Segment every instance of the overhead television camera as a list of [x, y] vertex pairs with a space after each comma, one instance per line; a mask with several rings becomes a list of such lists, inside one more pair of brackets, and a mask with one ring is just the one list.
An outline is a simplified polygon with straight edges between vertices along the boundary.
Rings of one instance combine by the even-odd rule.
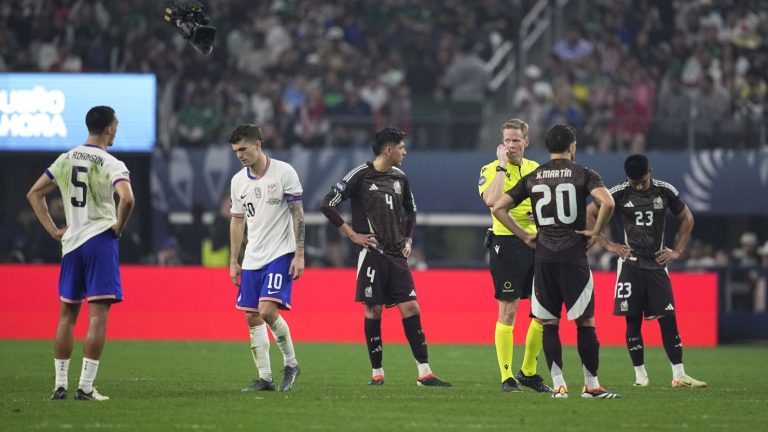
[[191, 0], [187, 1], [174, 1], [164, 9], [164, 20], [173, 25], [192, 46], [195, 50], [204, 55], [208, 55], [212, 50], [216, 32], [215, 28], [207, 25], [210, 21], [208, 16], [203, 12], [203, 5], [199, 2]]

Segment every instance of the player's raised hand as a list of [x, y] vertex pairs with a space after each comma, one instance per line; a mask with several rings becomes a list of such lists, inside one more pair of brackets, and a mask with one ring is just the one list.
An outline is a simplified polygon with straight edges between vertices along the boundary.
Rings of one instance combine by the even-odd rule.
[[403, 248], [402, 253], [405, 258], [409, 257], [412, 251], [412, 240], [411, 238], [407, 238], [405, 244]]
[[670, 262], [674, 260], [679, 258], [681, 254], [680, 253], [666, 247], [663, 250], [656, 252], [656, 262], [661, 265], [666, 265]]
[[305, 261], [303, 256], [298, 256], [298, 255], [293, 258], [290, 265], [289, 272], [292, 275], [292, 279], [295, 280], [299, 278], [303, 273], [305, 266]]
[[618, 243], [608, 242], [605, 248], [609, 251], [620, 256], [622, 260], [627, 260], [631, 256], [632, 250], [628, 245]]
[[378, 244], [374, 234], [363, 234], [355, 232], [350, 237], [352, 242], [368, 250], [372, 247], [375, 248]]
[[502, 143], [497, 146], [496, 154], [497, 156], [498, 162], [500, 167], [506, 168], [507, 165], [509, 160], [508, 153], [508, 149], [506, 145]]
[[587, 244], [586, 249], [588, 249], [592, 247], [598, 240], [600, 234], [596, 234], [593, 230], [577, 230], [576, 233], [584, 236], [587, 237]]
[[231, 262], [230, 265], [230, 277], [232, 281], [235, 286], [240, 286], [240, 278], [242, 270], [240, 265], [236, 262]]

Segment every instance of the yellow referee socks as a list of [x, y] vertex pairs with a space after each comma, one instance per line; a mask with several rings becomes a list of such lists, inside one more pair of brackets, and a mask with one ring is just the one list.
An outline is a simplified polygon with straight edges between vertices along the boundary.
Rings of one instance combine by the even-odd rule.
[[[513, 326], [507, 325], [497, 322], [495, 332], [495, 344], [498, 362], [501, 374], [501, 383], [513, 376], [512, 366], [513, 352]], [[539, 348], [541, 348], [541, 337], [539, 337]]]
[[533, 319], [531, 319], [526, 338], [526, 347], [521, 369], [524, 375], [529, 376], [535, 375], [537, 371], [537, 358], [542, 349], [543, 343], [543, 325]]

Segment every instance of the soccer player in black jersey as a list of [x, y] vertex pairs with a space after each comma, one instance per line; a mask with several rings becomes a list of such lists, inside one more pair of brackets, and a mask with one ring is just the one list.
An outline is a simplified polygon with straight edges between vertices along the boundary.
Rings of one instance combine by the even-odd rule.
[[[625, 316], [627, 346], [635, 371], [635, 386], [647, 387], [649, 380], [644, 364], [644, 348], [641, 330], [643, 315], [647, 321], [658, 318], [664, 348], [671, 364], [673, 374], [672, 387], [706, 387], [707, 383], [692, 378], [685, 373], [682, 360], [682, 345], [677, 326], [672, 288], [666, 265], [671, 261], [679, 258], [688, 242], [694, 223], [693, 216], [676, 189], [671, 184], [652, 178], [647, 157], [639, 153], [628, 157], [623, 165], [628, 180], [610, 189], [623, 225], [625, 243], [612, 243], [604, 234], [599, 240], [607, 250], [619, 256], [614, 301], [614, 315]], [[668, 209], [676, 216], [680, 224], [673, 249], [667, 248], [664, 243], [665, 217]], [[588, 206], [588, 218], [593, 221], [598, 212], [597, 206], [593, 203]]]
[[[597, 376], [599, 361], [599, 344], [595, 330], [593, 281], [586, 254], [587, 248], [595, 243], [612, 214], [614, 201], [597, 172], [573, 162], [576, 146], [575, 130], [570, 125], [554, 125], [547, 133], [545, 141], [551, 160], [524, 177], [511, 189], [499, 198], [493, 206], [494, 216], [523, 241], [530, 242], [532, 236], [511, 221], [508, 211], [530, 197], [539, 234], [535, 236], [534, 287], [531, 303], [532, 313], [544, 323], [543, 344], [545, 355], [552, 377], [555, 398], [568, 398], [568, 391], [563, 375], [562, 347], [559, 336], [559, 321], [562, 307], [565, 303], [568, 320], [576, 320], [578, 351], [582, 361], [585, 383], [581, 396], [585, 398], [614, 399], [620, 396], [601, 388]], [[602, 204], [593, 229], [586, 230], [586, 201], [589, 195]]]
[[[428, 363], [428, 351], [425, 337], [420, 320], [420, 310], [416, 298], [415, 286], [406, 260], [411, 252], [413, 234], [416, 222], [416, 206], [407, 176], [399, 168], [406, 154], [404, 141], [405, 133], [397, 128], [384, 128], [376, 133], [372, 148], [375, 156], [373, 161], [359, 165], [333, 186], [322, 202], [321, 212], [355, 244], [362, 247], [358, 262], [355, 300], [365, 305], [365, 321], [364, 328], [372, 371], [371, 385], [381, 385], [385, 382], [382, 364], [381, 315], [383, 306], [397, 306], [402, 316], [405, 333], [418, 367], [417, 385], [426, 386], [451, 387], [451, 385], [433, 374]], [[346, 199], [351, 199], [352, 215], [352, 226], [347, 225], [336, 207]]]

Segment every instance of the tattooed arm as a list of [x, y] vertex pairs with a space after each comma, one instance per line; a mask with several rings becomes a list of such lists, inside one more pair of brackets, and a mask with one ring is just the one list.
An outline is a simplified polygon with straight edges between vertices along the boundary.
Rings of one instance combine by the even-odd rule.
[[295, 256], [291, 263], [289, 273], [293, 275], [293, 280], [297, 279], [302, 275], [305, 265], [304, 260], [305, 227], [303, 205], [300, 199], [287, 202], [291, 213], [293, 224], [293, 228], [295, 236], [296, 248]]

